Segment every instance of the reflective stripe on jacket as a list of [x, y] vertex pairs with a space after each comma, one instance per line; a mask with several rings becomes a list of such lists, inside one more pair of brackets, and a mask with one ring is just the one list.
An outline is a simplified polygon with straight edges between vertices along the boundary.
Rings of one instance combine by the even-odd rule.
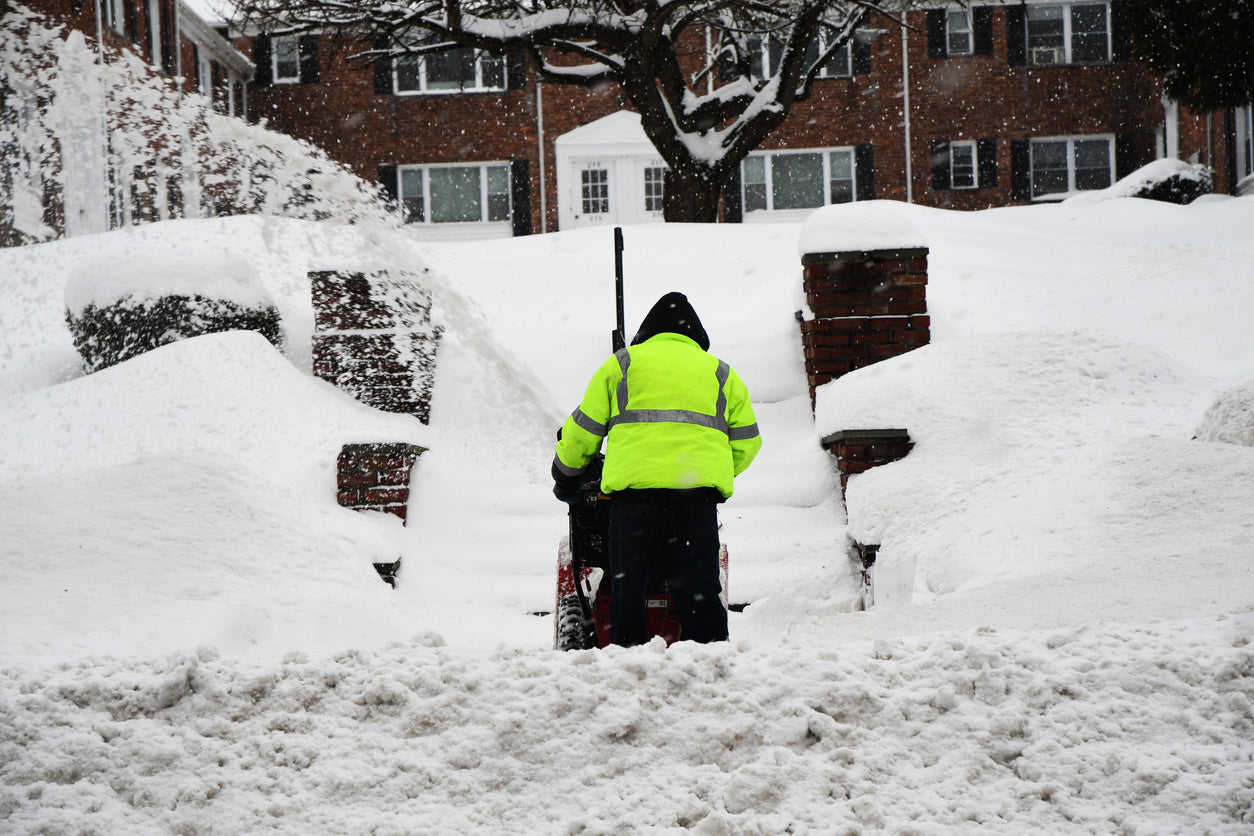
[[605, 439], [606, 447], [601, 489], [607, 493], [627, 489], [714, 487], [726, 498], [732, 495], [733, 477], [748, 467], [762, 445], [746, 386], [729, 365], [706, 352], [689, 337], [667, 332], [615, 353], [593, 375], [580, 405], [564, 423], [557, 447], [557, 469], [570, 475], [583, 469]]

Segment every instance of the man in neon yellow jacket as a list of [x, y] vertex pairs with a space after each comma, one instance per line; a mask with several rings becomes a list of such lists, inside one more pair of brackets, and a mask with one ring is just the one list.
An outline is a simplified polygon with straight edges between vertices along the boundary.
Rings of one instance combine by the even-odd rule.
[[646, 317], [630, 346], [615, 353], [594, 374], [580, 404], [560, 429], [553, 472], [558, 497], [572, 502], [582, 471], [606, 442], [601, 490], [615, 498], [610, 510], [609, 555], [611, 576], [610, 641], [624, 646], [647, 640], [646, 592], [654, 570], [664, 571], [681, 621], [681, 639], [705, 642], [727, 639], [727, 615], [720, 599], [717, 505], [733, 493], [733, 478], [749, 466], [762, 444], [746, 386], [728, 364], [707, 353], [710, 341], [694, 309], [682, 293], [663, 295]]

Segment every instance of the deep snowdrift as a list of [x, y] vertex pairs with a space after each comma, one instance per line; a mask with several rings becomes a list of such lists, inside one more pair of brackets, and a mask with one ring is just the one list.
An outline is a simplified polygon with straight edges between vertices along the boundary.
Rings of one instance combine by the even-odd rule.
[[[732, 644], [557, 654], [548, 650], [554, 562], [565, 516], [547, 491], [553, 431], [609, 348], [613, 271], [608, 229], [475, 244], [421, 244], [385, 230], [254, 218], [172, 223], [0, 253], [0, 514], [0, 828], [8, 832], [631, 832], [910, 832], [1245, 833], [1254, 807], [1254, 450], [1248, 446], [1248, 382], [1254, 381], [1252, 201], [1213, 199], [1182, 208], [1123, 199], [959, 214], [879, 203], [916, 227], [930, 248], [933, 345], [825, 386], [811, 419], [797, 331], [799, 225], [627, 229], [628, 328], [663, 291], [682, 290], [695, 302], [718, 353], [736, 367], [752, 391], [766, 446], [721, 513], [731, 567]], [[286, 358], [252, 334], [198, 337], [81, 379], [62, 315], [66, 277], [97, 259], [228, 251], [253, 265], [284, 316]], [[404, 269], [427, 276], [444, 327], [431, 425], [368, 410], [308, 376], [311, 315], [305, 271], [339, 266]], [[409, 527], [335, 506], [333, 461], [341, 443], [410, 440], [430, 447], [415, 469]], [[852, 480], [848, 522], [820, 434], [853, 426], [907, 426], [918, 444], [908, 458]], [[861, 614], [845, 536], [881, 543], [883, 605]], [[373, 575], [372, 557], [400, 552], [406, 561], [395, 591]]]

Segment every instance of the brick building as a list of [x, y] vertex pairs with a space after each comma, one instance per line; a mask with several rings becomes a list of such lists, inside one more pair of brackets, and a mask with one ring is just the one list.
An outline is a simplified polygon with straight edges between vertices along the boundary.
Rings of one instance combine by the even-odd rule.
[[[785, 124], [748, 158], [725, 191], [722, 219], [735, 222], [798, 218], [825, 203], [884, 198], [955, 209], [975, 209], [1034, 201], [1105, 186], [1158, 157], [1175, 156], [1212, 167], [1218, 191], [1232, 193], [1251, 172], [1251, 108], [1197, 116], [1161, 99], [1161, 82], [1146, 66], [1132, 60], [1117, 12], [1110, 3], [1029, 0], [1025, 3], [954, 4], [910, 12], [905, 22], [875, 20], [822, 75], [808, 100], [797, 104]], [[415, 229], [439, 237], [523, 234], [600, 223], [631, 223], [660, 218], [662, 164], [615, 87], [589, 89], [541, 82], [525, 60], [463, 51], [371, 65], [351, 60], [352, 47], [334, 52], [317, 36], [274, 38], [258, 36], [235, 41], [259, 67], [249, 92], [252, 114], [277, 130], [312, 141], [365, 178], [380, 183]]]
[[[1157, 157], [1177, 157], [1211, 167], [1217, 191], [1235, 194], [1254, 169], [1250, 107], [1198, 115], [1161, 99], [1161, 82], [1144, 66], [1130, 59], [1116, 11], [1109, 2], [978, 2], [912, 11], [905, 21], [873, 20], [821, 74], [808, 100], [798, 103], [784, 125], [744, 162], [725, 190], [721, 218], [732, 223], [797, 218], [826, 203], [885, 198], [955, 209], [974, 209], [1040, 200], [1104, 185]], [[371, 65], [352, 60], [353, 48], [333, 50], [328, 37], [232, 37], [192, 0], [31, 0], [23, 6], [80, 34], [84, 78], [95, 64], [123, 65], [128, 55], [185, 92], [202, 92], [220, 113], [249, 117], [316, 146], [393, 197], [399, 213], [422, 234], [443, 237], [499, 236], [660, 219], [664, 165], [614, 85], [590, 89], [541, 82], [527, 60], [462, 52]], [[152, 133], [137, 123], [167, 117], [110, 93], [128, 111], [79, 107], [70, 144], [25, 124], [47, 93], [38, 89], [39, 66], [10, 67], [0, 82], [0, 124], [27, 136], [26, 148], [6, 144], [0, 188], [0, 246], [165, 218], [260, 210], [256, 200], [214, 193], [203, 185], [204, 153], [188, 154], [182, 124], [144, 151], [115, 141], [121, 121], [132, 137]], [[235, 149], [211, 163], [220, 185]], [[69, 92], [87, 101], [94, 93], [85, 86]], [[272, 180], [284, 179], [271, 160]]]

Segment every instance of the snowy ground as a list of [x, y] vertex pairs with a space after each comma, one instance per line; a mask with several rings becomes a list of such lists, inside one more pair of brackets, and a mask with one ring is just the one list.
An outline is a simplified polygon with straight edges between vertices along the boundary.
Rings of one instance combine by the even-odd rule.
[[[627, 323], [631, 329], [663, 291], [687, 292], [722, 355], [750, 386], [766, 443], [721, 514], [731, 557], [732, 642], [722, 647], [672, 646], [558, 654], [550, 649], [553, 566], [565, 516], [547, 490], [553, 431], [608, 350], [613, 318], [611, 234], [603, 229], [472, 244], [418, 243], [386, 230], [253, 218], [177, 222], [0, 253], [0, 797], [1, 833], [969, 833], [1252, 833], [1254, 823], [1254, 335], [1247, 322], [1254, 305], [1254, 200], [1208, 199], [1186, 208], [1119, 199], [958, 214], [885, 203], [930, 244], [932, 345], [825, 386], [812, 420], [800, 357], [798, 224], [626, 229]], [[67, 278], [125, 260], [170, 270], [228, 253], [251, 264], [282, 311], [288, 340], [284, 355], [249, 333], [199, 337], [82, 378], [63, 317]], [[426, 271], [445, 329], [430, 427], [362, 407], [308, 374], [311, 317], [305, 271], [340, 266]], [[334, 460], [342, 443], [409, 440], [429, 447], [416, 468], [409, 527], [334, 505]], [[908, 427], [917, 446], [906, 459], [852, 480], [847, 520], [820, 436], [839, 428]], [[854, 613], [859, 588], [845, 551], [846, 536], [881, 544], [876, 608]], [[395, 591], [374, 576], [371, 560], [401, 553], [406, 561]]]

